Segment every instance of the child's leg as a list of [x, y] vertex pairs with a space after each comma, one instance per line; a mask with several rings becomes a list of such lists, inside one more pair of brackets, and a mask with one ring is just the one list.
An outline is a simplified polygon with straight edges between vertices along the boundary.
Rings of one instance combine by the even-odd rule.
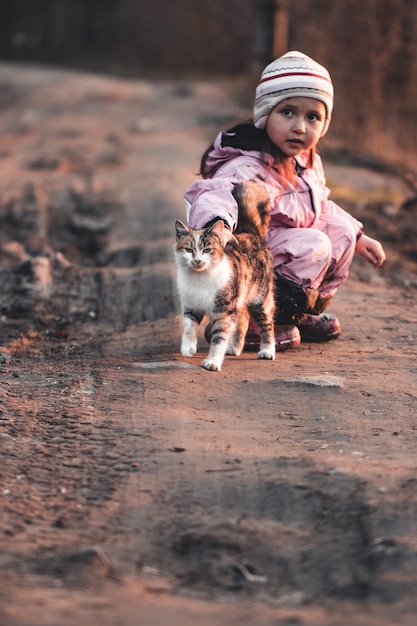
[[331, 261], [331, 243], [327, 235], [316, 229], [280, 228], [271, 231], [266, 240], [268, 245], [271, 249], [276, 273], [276, 306], [277, 310], [276, 323], [281, 324], [294, 323], [308, 310], [313, 308], [319, 295], [318, 289], [325, 277]]
[[298, 327], [303, 341], [328, 341], [340, 335], [340, 324], [335, 316], [323, 313], [337, 289], [347, 278], [350, 265], [352, 261], [356, 245], [356, 234], [353, 226], [349, 219], [339, 215], [331, 215], [315, 224], [315, 229], [275, 229], [269, 234], [267, 242], [271, 249], [277, 274], [276, 281], [276, 304], [277, 310], [276, 323], [295, 323]]
[[346, 281], [355, 250], [356, 244], [356, 235], [354, 227], [349, 218], [342, 215], [330, 214], [325, 219], [317, 221], [314, 228], [282, 228], [272, 229], [265, 240], [272, 251], [275, 270], [280, 275], [305, 289], [318, 289], [321, 298], [327, 298], [335, 293], [338, 287]]
[[325, 220], [318, 220], [317, 227], [322, 228], [330, 240], [332, 248], [331, 256], [331, 260], [326, 273], [321, 283], [318, 287], [321, 300], [326, 300], [334, 295], [338, 287], [346, 281], [356, 248], [356, 232], [350, 220], [345, 215], [327, 215]]
[[272, 253], [274, 268], [278, 274], [303, 288], [309, 288], [318, 289], [325, 277], [332, 258], [332, 245], [328, 236], [316, 228], [277, 228], [270, 231], [266, 238], [266, 242]]

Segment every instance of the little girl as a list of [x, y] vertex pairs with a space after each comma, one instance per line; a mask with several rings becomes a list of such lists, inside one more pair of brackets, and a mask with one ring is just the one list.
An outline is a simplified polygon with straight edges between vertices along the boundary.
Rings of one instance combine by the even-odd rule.
[[[200, 160], [202, 180], [197, 180], [185, 193], [188, 224], [194, 228], [202, 228], [221, 218], [232, 231], [237, 224], [238, 212], [232, 192], [236, 183], [256, 179], [266, 187], [271, 200], [271, 222], [266, 241], [272, 252], [276, 277], [276, 350], [282, 350], [299, 345], [300, 340], [322, 342], [338, 337], [341, 330], [336, 316], [323, 312], [341, 284], [345, 283], [355, 250], [375, 267], [381, 267], [386, 257], [381, 244], [363, 233], [362, 224], [329, 199], [321, 159], [316, 153], [317, 142], [328, 130], [333, 106], [333, 86], [328, 71], [308, 56], [292, 50], [265, 67], [257, 87], [252, 121], [239, 124], [219, 134]], [[247, 337], [247, 346], [256, 341], [256, 327], [251, 323]]]

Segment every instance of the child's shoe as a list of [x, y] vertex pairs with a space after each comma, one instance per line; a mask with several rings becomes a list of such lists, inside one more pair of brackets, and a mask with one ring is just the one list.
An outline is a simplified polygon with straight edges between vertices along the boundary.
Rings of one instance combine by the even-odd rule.
[[341, 332], [341, 327], [336, 315], [326, 313], [322, 313], [317, 315], [309, 314], [305, 314], [297, 324], [298, 328], [300, 332], [302, 341], [311, 342], [325, 342], [338, 338]]
[[276, 325], [275, 328], [275, 344], [277, 352], [297, 347], [301, 344], [301, 335], [299, 330], [297, 326], [291, 325]]

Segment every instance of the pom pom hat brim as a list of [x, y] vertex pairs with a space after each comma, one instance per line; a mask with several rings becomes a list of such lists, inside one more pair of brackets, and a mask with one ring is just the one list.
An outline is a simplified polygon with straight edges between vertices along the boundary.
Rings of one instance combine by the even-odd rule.
[[323, 129], [322, 136], [326, 133], [330, 122], [333, 106], [334, 89], [328, 70], [303, 53], [296, 51], [290, 51], [269, 64], [264, 70], [256, 90], [254, 106], [254, 125], [260, 129], [265, 128], [269, 114], [282, 100], [293, 97], [309, 97], [323, 102], [326, 108], [326, 121]]

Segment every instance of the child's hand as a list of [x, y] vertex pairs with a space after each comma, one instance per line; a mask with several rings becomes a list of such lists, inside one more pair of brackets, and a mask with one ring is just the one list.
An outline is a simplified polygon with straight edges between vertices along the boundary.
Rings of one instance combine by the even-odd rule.
[[356, 246], [356, 252], [357, 252], [376, 268], [381, 266], [384, 262], [386, 258], [385, 252], [382, 246], [379, 241], [375, 240], [364, 234], [357, 240]]

